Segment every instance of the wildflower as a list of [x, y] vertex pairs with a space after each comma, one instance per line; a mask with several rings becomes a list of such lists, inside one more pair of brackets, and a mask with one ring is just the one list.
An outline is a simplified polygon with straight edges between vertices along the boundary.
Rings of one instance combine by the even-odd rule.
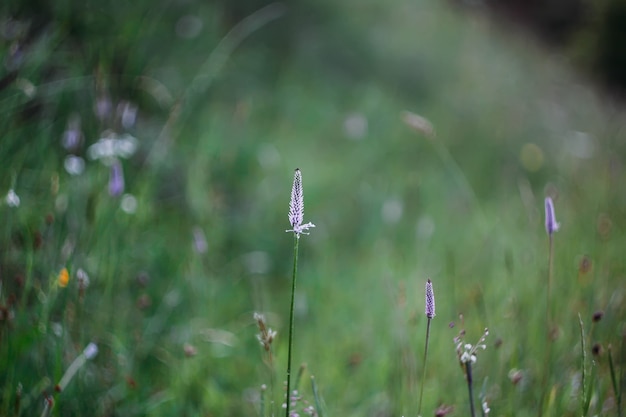
[[467, 343], [463, 343], [463, 338], [466, 332], [462, 331], [457, 337], [454, 338], [454, 342], [456, 346], [457, 355], [462, 365], [469, 363], [475, 363], [477, 359], [477, 351], [480, 349], [485, 350], [486, 348], [485, 340], [489, 333], [488, 329], [485, 328], [484, 332], [478, 342], [474, 345]]
[[260, 332], [257, 334], [257, 338], [260, 343], [266, 351], [270, 352], [271, 345], [277, 334], [277, 332], [266, 326], [265, 318], [264, 315], [255, 312], [253, 316], [255, 321], [256, 321]]
[[425, 288], [425, 312], [426, 316], [430, 319], [435, 316], [435, 300], [433, 288], [432, 283], [430, 279], [428, 279]]
[[297, 238], [299, 238], [301, 234], [309, 234], [305, 232], [310, 228], [315, 227], [315, 225], [311, 223], [302, 224], [303, 220], [304, 211], [303, 192], [301, 170], [295, 169], [294, 178], [291, 195], [291, 198], [289, 206], [289, 219], [292, 229], [285, 231], [288, 232], [294, 232]]
[[55, 388], [60, 393], [67, 385], [79, 369], [84, 365], [87, 360], [91, 360], [96, 356], [98, 352], [98, 346], [92, 342], [87, 345], [83, 351], [71, 364], [68, 368], [63, 376], [60, 381]]
[[120, 118], [122, 126], [127, 129], [129, 129], [133, 127], [136, 121], [137, 115], [138, 110], [136, 105], [127, 101], [120, 101], [116, 109], [118, 117]]
[[604, 312], [600, 310], [595, 312], [594, 313], [592, 317], [592, 321], [594, 322], [598, 322], [603, 318], [604, 314]]
[[512, 368], [508, 373], [508, 377], [511, 382], [515, 385], [516, 385], [521, 382], [524, 376], [523, 371], [520, 370], [515, 368]]
[[76, 272], [76, 276], [78, 284], [80, 289], [84, 290], [85, 289], [89, 286], [90, 282], [90, 280], [88, 274], [81, 268], [79, 268]]
[[427, 119], [415, 113], [408, 111], [403, 111], [402, 116], [403, 122], [408, 126], [417, 132], [422, 134], [429, 138], [433, 137], [435, 133], [435, 130], [431, 122]]
[[113, 197], [118, 197], [123, 193], [124, 189], [124, 180], [122, 168], [121, 164], [119, 160], [115, 160], [111, 166], [109, 184], [109, 194]]
[[83, 134], [81, 130], [81, 121], [79, 115], [73, 115], [68, 122], [66, 129], [63, 133], [62, 138], [62, 145], [66, 150], [71, 151], [77, 150], [83, 141]]
[[5, 200], [6, 204], [10, 207], [19, 207], [20, 203], [20, 198], [15, 192], [13, 189], [10, 189], [7, 194], [5, 198]]
[[67, 269], [68, 268], [63, 268], [60, 272], [58, 276], [58, 285], [63, 288], [64, 288], [68, 285], [69, 281], [69, 273]]
[[196, 253], [203, 254], [207, 252], [208, 248], [208, 244], [206, 240], [206, 237], [201, 227], [195, 226], [192, 231], [193, 237], [193, 247]]
[[92, 160], [96, 160], [103, 159], [105, 162], [114, 158], [123, 158], [127, 159], [135, 153], [138, 147], [138, 142], [136, 138], [130, 135], [126, 134], [119, 136], [111, 131], [105, 131], [100, 139], [95, 143], [90, 146], [87, 150], [88, 157]]
[[87, 345], [82, 354], [86, 358], [84, 359], [90, 360], [94, 358], [97, 354], [98, 352], [98, 348], [96, 344], [92, 342]]
[[97, 118], [101, 121], [107, 120], [112, 111], [113, 105], [110, 98], [108, 94], [104, 93], [97, 99], [94, 108], [94, 112]]
[[72, 155], [68, 155], [64, 161], [64, 168], [70, 175], [75, 176], [81, 175], [84, 171], [85, 167], [85, 162], [83, 158], [78, 156]]
[[487, 416], [490, 412], [491, 411], [486, 400], [485, 399], [482, 403], [482, 405], [483, 415]]
[[546, 232], [551, 236], [554, 232], [558, 231], [560, 226], [555, 217], [555, 212], [553, 203], [551, 197], [545, 197], [545, 222]]

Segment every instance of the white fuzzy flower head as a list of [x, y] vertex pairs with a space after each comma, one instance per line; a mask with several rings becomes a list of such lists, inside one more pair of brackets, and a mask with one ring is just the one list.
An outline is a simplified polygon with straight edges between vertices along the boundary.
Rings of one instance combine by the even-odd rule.
[[482, 402], [482, 405], [483, 413], [486, 417], [490, 412], [491, 411], [486, 400]]
[[97, 354], [98, 352], [98, 348], [96, 344], [92, 342], [86, 346], [86, 347], [83, 352], [84, 357], [89, 360], [94, 358]]
[[5, 200], [6, 204], [10, 207], [19, 207], [20, 203], [20, 199], [13, 189], [10, 189], [7, 194], [5, 198]]
[[311, 223], [302, 224], [304, 213], [304, 206], [301, 170], [296, 169], [294, 175], [294, 179], [289, 207], [289, 219], [292, 229], [285, 231], [288, 232], [294, 232], [297, 238], [299, 238], [301, 234], [309, 234], [305, 231], [316, 226]]
[[453, 339], [456, 346], [457, 356], [462, 365], [468, 363], [472, 364], [476, 363], [477, 359], [477, 351], [480, 349], [485, 350], [486, 348], [485, 340], [489, 333], [488, 329], [486, 327], [483, 334], [479, 340], [476, 344], [463, 343], [463, 339], [465, 335], [463, 329], [459, 335]]

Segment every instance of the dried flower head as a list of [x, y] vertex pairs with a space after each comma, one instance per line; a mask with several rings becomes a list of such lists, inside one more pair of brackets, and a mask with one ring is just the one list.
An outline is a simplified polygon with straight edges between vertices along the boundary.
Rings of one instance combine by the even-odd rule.
[[592, 317], [592, 321], [594, 322], [598, 322], [601, 321], [604, 315], [604, 312], [600, 310], [594, 312]]
[[256, 337], [265, 350], [269, 352], [271, 347], [271, 345], [277, 334], [277, 332], [271, 328], [267, 327], [264, 315], [259, 313], [255, 312], [253, 317], [256, 322], [259, 329], [259, 333]]
[[546, 232], [550, 235], [559, 230], [560, 225], [556, 220], [554, 206], [551, 197], [545, 197], [545, 222]]
[[311, 223], [302, 224], [303, 220], [304, 210], [302, 179], [301, 171], [297, 168], [295, 170], [290, 202], [289, 207], [289, 219], [292, 229], [285, 231], [288, 232], [294, 232], [297, 238], [299, 238], [301, 234], [309, 234], [305, 232], [310, 228], [316, 227]]
[[480, 349], [485, 350], [486, 348], [485, 340], [489, 333], [488, 329], [486, 327], [483, 334], [476, 344], [473, 345], [468, 343], [464, 343], [465, 330], [463, 330], [453, 339], [455, 344], [456, 348], [457, 355], [460, 363], [463, 365], [467, 363], [475, 363], [477, 359], [477, 351]]
[[431, 319], [435, 316], [435, 300], [433, 288], [432, 283], [430, 279], [428, 279], [425, 288], [425, 313], [428, 318]]

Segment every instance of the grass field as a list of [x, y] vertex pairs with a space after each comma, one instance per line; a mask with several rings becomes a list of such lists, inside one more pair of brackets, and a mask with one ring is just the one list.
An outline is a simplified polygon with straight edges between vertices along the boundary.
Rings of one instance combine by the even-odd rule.
[[[291, 21], [290, 9], [273, 6], [223, 28], [218, 9], [197, 3], [123, 6], [102, 23], [87, 3], [80, 27], [59, 3], [57, 19], [17, 50], [5, 27], [2, 47], [5, 63], [0, 83], [0, 195], [6, 195], [0, 208], [0, 415], [205, 416], [281, 415], [286, 365], [293, 245], [287, 214], [294, 168], [302, 169], [306, 219], [317, 226], [300, 239], [293, 366], [307, 365], [298, 390], [308, 402], [315, 403], [309, 378], [314, 375], [325, 416], [417, 416], [420, 385], [424, 383], [423, 413], [469, 415], [468, 386], [452, 340], [465, 328], [467, 343], [475, 344], [488, 327], [486, 346], [472, 366], [476, 414], [485, 400], [494, 416], [620, 415], [626, 356], [626, 187], [626, 124], [623, 107], [601, 95], [554, 52], [542, 50], [529, 38], [474, 11], [459, 11], [434, 0], [378, 2], [352, 0], [329, 6], [330, 17], [296, 27], [279, 56], [269, 43], [271, 32]], [[438, 310], [431, 323], [426, 374], [422, 381], [425, 336], [424, 285], [431, 278]], [[553, 236], [553, 265], [548, 296], [549, 240], [544, 227], [544, 199], [552, 196], [560, 229]], [[277, 335], [271, 346], [272, 362], [258, 341], [254, 312], [261, 312]], [[99, 352], [82, 365], [70, 381], [61, 378], [89, 343], [96, 343]], [[420, 127], [407, 122], [407, 111], [423, 117]], [[610, 349], [618, 393], [610, 377]]]

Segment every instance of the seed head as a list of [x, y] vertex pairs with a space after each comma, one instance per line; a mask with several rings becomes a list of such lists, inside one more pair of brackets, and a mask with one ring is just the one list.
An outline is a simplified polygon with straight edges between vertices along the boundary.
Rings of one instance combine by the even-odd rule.
[[311, 223], [302, 224], [303, 220], [304, 210], [302, 179], [301, 171], [297, 168], [295, 170], [290, 202], [289, 207], [289, 221], [292, 227], [293, 228], [285, 232], [294, 232], [299, 239], [300, 234], [309, 234], [305, 232], [310, 228], [316, 227]]
[[431, 319], [435, 316], [435, 300], [433, 288], [432, 283], [430, 279], [428, 279], [425, 288], [425, 313], [428, 318]]

